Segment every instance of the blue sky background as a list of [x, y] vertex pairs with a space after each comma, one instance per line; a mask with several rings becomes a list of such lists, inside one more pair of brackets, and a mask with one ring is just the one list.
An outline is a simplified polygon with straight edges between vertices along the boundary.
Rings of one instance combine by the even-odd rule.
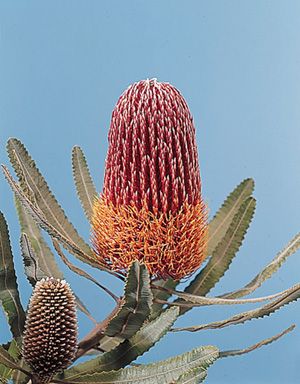
[[[120, 94], [132, 82], [151, 77], [170, 82], [182, 91], [195, 119], [204, 195], [213, 214], [230, 191], [244, 178], [253, 177], [256, 182], [257, 213], [243, 247], [221, 283], [211, 294], [217, 294], [237, 288], [246, 283], [299, 231], [300, 215], [300, 35], [300, 1], [255, 0], [247, 1], [156, 0], [48, 1], [0, 0], [0, 162], [8, 164], [4, 143], [11, 136], [20, 138], [27, 146], [71, 220], [85, 237], [89, 239], [89, 229], [76, 196], [71, 175], [70, 154], [73, 145], [80, 144], [85, 151], [98, 191], [102, 188], [104, 162], [107, 148], [107, 133], [112, 109]], [[300, 358], [300, 303], [293, 303], [271, 317], [218, 331], [169, 335], [157, 346], [141, 358], [139, 362], [149, 362], [175, 355], [200, 345], [213, 344], [223, 349], [240, 348], [277, 333], [295, 321], [298, 326], [294, 333], [267, 347], [248, 355], [219, 361], [209, 370], [208, 383], [298, 383]], [[19, 229], [9, 188], [1, 176], [0, 181], [0, 206], [9, 223], [23, 301], [25, 307], [31, 290], [23, 275], [18, 243]], [[78, 278], [62, 267], [68, 280], [98, 319], [102, 319], [112, 306], [111, 300], [86, 281]], [[265, 295], [288, 287], [300, 280], [300, 255], [298, 251], [273, 278], [257, 291], [257, 295]], [[244, 306], [235, 309], [222, 307], [192, 310], [177, 325], [198, 324], [220, 319], [248, 308]], [[92, 271], [94, 275], [120, 293], [122, 288], [102, 272]], [[7, 341], [10, 336], [1, 313], [0, 342]], [[91, 328], [90, 322], [80, 315], [82, 335]]]

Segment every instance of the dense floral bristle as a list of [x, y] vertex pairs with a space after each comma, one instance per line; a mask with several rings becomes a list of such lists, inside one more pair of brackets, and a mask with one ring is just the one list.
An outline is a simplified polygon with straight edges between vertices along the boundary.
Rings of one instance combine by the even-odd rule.
[[168, 83], [162, 83], [154, 79], [137, 82], [130, 86], [120, 97], [113, 111], [109, 133], [109, 145], [106, 163], [103, 192], [95, 201], [92, 222], [92, 239], [95, 256], [101, 263], [105, 262], [114, 270], [126, 270], [134, 259], [145, 263], [152, 275], [164, 278], [170, 277], [177, 279], [190, 275], [199, 267], [205, 256], [207, 235], [207, 218], [206, 211], [201, 195], [201, 182], [193, 120], [186, 102], [178, 90]]
[[193, 206], [185, 203], [177, 213], [162, 213], [158, 215], [153, 214], [145, 207], [139, 210], [133, 206], [120, 205], [116, 207], [101, 195], [95, 203], [93, 221], [93, 235], [92, 239], [97, 258], [102, 263], [107, 263], [113, 270], [126, 271], [134, 260], [138, 260], [146, 265], [151, 275], [165, 279], [169, 277], [178, 280], [191, 274], [200, 266], [205, 257], [206, 244], [207, 240], [206, 210], [204, 204], [201, 202]]
[[75, 302], [74, 296], [68, 284], [63, 280], [51, 278], [47, 278], [39, 281], [36, 285], [29, 304], [23, 341], [23, 356], [26, 362], [31, 368], [34, 375], [40, 383], [48, 383], [55, 374], [70, 365], [75, 356], [77, 348], [77, 322]]
[[178, 90], [168, 83], [162, 83], [153, 79], [138, 82], [130, 86], [121, 96], [112, 114], [109, 136], [109, 147], [106, 162], [104, 185], [104, 193], [108, 200], [117, 205], [133, 205], [138, 208], [142, 208], [142, 202], [146, 203], [149, 210], [155, 212], [177, 211], [186, 200], [190, 204], [197, 204], [200, 199], [201, 188], [199, 168], [193, 121], [188, 106]]

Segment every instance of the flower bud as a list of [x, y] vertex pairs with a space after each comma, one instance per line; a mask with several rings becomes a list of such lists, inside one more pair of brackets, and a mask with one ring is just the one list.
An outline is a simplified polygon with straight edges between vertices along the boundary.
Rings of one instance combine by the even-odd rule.
[[109, 133], [109, 145], [106, 163], [103, 192], [95, 202], [92, 223], [92, 241], [97, 259], [107, 264], [114, 270], [125, 271], [134, 260], [138, 260], [146, 265], [152, 275], [162, 278], [172, 277], [176, 280], [191, 274], [199, 267], [205, 256], [207, 233], [207, 218], [206, 209], [201, 196], [201, 183], [193, 120], [186, 102], [178, 90], [168, 83], [160, 83], [155, 79], [138, 82], [130, 86], [120, 97], [113, 111]]

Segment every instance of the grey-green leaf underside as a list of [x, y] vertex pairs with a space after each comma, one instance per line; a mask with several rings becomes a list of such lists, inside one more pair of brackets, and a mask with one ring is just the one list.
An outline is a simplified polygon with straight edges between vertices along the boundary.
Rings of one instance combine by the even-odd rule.
[[295, 253], [300, 247], [300, 234], [297, 234], [276, 256], [271, 262], [244, 287], [238, 290], [231, 292], [225, 294], [218, 297], [225, 298], [229, 298], [231, 299], [245, 296], [250, 294], [258, 288], [269, 278], [281, 267], [288, 257]]
[[176, 328], [172, 331], [188, 331], [192, 332], [210, 329], [220, 329], [228, 326], [233, 325], [241, 324], [249, 320], [261, 318], [265, 316], [268, 316], [285, 305], [299, 299], [300, 295], [300, 284], [298, 284], [286, 290], [284, 294], [264, 306], [235, 315], [234, 316], [224, 320], [213, 322], [196, 326]]
[[[228, 269], [232, 261], [239, 249], [253, 217], [256, 204], [255, 198], [249, 197], [243, 203], [238, 210], [224, 236], [215, 249], [209, 261], [185, 290], [186, 293], [197, 294], [195, 295], [204, 296], [212, 289], [225, 273]], [[182, 313], [184, 313], [189, 309], [182, 309]]]
[[52, 193], [45, 180], [33, 161], [24, 145], [18, 140], [14, 138], [10, 138], [7, 144], [7, 149], [10, 160], [20, 181], [20, 185], [24, 192], [30, 190], [28, 197], [43, 213], [48, 222], [63, 235], [78, 245], [85, 253], [90, 254], [90, 248], [79, 235], [74, 226], [70, 223], [61, 207]]
[[96, 383], [135, 384], [139, 383], [148, 384], [169, 384], [179, 379], [185, 372], [189, 372], [190, 370], [202, 368], [204, 370], [218, 358], [219, 352], [217, 348], [213, 346], [206, 346], [197, 348], [191, 351], [175, 357], [157, 363], [135, 367], [132, 367], [110, 372], [97, 373], [90, 375], [87, 374], [79, 376], [76, 378], [68, 378], [68, 383], [74, 383], [78, 382], [87, 383]]
[[210, 256], [218, 244], [222, 239], [226, 233], [234, 217], [239, 210], [244, 201], [249, 198], [252, 194], [254, 189], [254, 180], [250, 178], [241, 182], [228, 196], [222, 205], [209, 224], [209, 235], [207, 255]]
[[132, 338], [124, 341], [113, 350], [85, 363], [79, 364], [71, 368], [65, 372], [63, 377], [69, 381], [84, 374], [113, 370], [116, 370], [127, 365], [147, 351], [159, 340], [164, 336], [174, 323], [178, 315], [178, 308], [169, 308], [169, 309], [161, 313], [161, 315], [154, 320], [144, 325]]
[[105, 332], [107, 336], [120, 336], [125, 339], [127, 339], [134, 335], [141, 327], [150, 314], [152, 302], [152, 293], [150, 287], [150, 279], [148, 271], [145, 265], [141, 265], [137, 260], [131, 266], [128, 272], [125, 288], [124, 297], [124, 303], [115, 317], [110, 322]]
[[18, 339], [22, 335], [25, 321], [25, 314], [20, 300], [13, 260], [7, 224], [3, 214], [0, 211], [0, 301], [5, 312], [6, 313], [9, 325], [14, 338]]

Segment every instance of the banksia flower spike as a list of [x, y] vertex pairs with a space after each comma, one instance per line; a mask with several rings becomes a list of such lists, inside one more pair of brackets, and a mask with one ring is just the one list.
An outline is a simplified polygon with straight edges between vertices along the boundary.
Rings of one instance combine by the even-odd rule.
[[188, 106], [179, 91], [168, 83], [160, 83], [155, 79], [138, 82], [132, 85], [122, 94], [113, 110], [109, 134], [109, 145], [106, 163], [103, 193], [95, 200], [92, 224], [92, 241], [97, 259], [110, 265], [113, 270], [125, 271], [134, 260], [138, 260], [146, 265], [152, 276], [163, 278], [171, 277], [177, 280], [193, 273], [201, 264], [205, 256], [207, 233], [207, 219], [206, 210], [201, 195], [201, 185], [194, 126]]
[[29, 305], [26, 323], [26, 328], [23, 341], [23, 356], [26, 362], [31, 367], [36, 383], [48, 383], [54, 375], [65, 368], [70, 365], [75, 356], [77, 348], [77, 322], [75, 302], [74, 296], [68, 284], [63, 280], [51, 278], [47, 278], [39, 281], [36, 285], [32, 296]]

